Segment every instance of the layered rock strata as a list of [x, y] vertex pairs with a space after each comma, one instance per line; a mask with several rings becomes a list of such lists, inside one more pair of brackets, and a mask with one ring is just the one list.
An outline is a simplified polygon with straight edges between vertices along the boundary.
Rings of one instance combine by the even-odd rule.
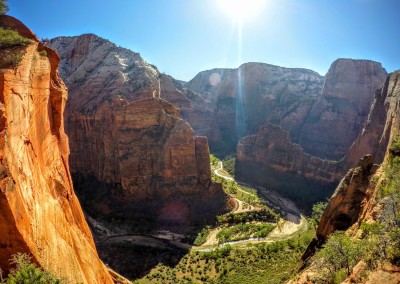
[[[319, 247], [326, 241], [330, 234], [337, 230], [347, 230], [346, 233], [351, 236], [358, 236], [360, 232], [360, 227], [363, 222], [370, 223], [379, 219], [385, 211], [385, 200], [379, 197], [379, 191], [385, 178], [385, 166], [379, 166], [373, 163], [372, 155], [366, 155], [359, 163], [358, 167], [351, 169], [341, 182], [329, 202], [327, 207], [322, 216], [315, 237], [301, 258], [306, 261], [315, 251]], [[355, 155], [364, 152], [376, 153], [379, 162], [387, 163], [390, 152], [389, 145], [400, 136], [400, 127], [399, 103], [400, 99], [400, 71], [396, 71], [388, 76], [382, 88], [377, 91], [374, 103], [364, 128], [353, 145], [347, 159], [354, 159]], [[378, 267], [377, 271], [371, 272], [365, 283], [373, 283], [379, 279], [387, 279], [388, 283], [397, 283], [400, 278], [399, 270], [385, 267]], [[299, 276], [299, 280], [291, 283], [304, 283], [303, 279], [309, 272], [316, 274], [307, 270]], [[354, 268], [352, 277], [359, 278], [357, 274], [358, 269]]]
[[[312, 108], [303, 121], [297, 140], [285, 130], [280, 127], [260, 126], [258, 134], [245, 137], [240, 140], [237, 147], [236, 172], [239, 179], [250, 183], [267, 186], [272, 189], [279, 191], [301, 202], [301, 198], [310, 195], [313, 201], [318, 200], [313, 198], [328, 196], [349, 168], [356, 166], [358, 161], [363, 155], [371, 153], [377, 157], [377, 161], [381, 162], [383, 157], [382, 150], [375, 149], [374, 145], [385, 139], [387, 144], [387, 135], [379, 136], [383, 126], [384, 112], [383, 100], [386, 96], [377, 91], [374, 99], [374, 88], [379, 88], [379, 82], [385, 82], [382, 78], [386, 72], [379, 63], [369, 61], [340, 59], [333, 63], [326, 77], [322, 95]], [[342, 160], [328, 160], [318, 157], [341, 158], [361, 130], [364, 134], [362, 120], [368, 118], [365, 128], [376, 129], [369, 132], [367, 139], [360, 136]], [[369, 104], [373, 104], [372, 111], [368, 117]], [[352, 84], [350, 79], [355, 80]]]
[[227, 152], [234, 152], [239, 139], [245, 135], [257, 132], [259, 126], [267, 122], [279, 125], [290, 132], [295, 142], [302, 128], [302, 123], [319, 97], [323, 86], [324, 78], [315, 72], [307, 69], [286, 68], [260, 63], [248, 63], [242, 65], [237, 69], [216, 69], [202, 72], [186, 84], [186, 88], [200, 94], [209, 102], [209, 106], [212, 110], [212, 120], [216, 126], [205, 133], [210, 139], [210, 145], [212, 149], [223, 154]]
[[142, 219], [164, 224], [172, 223], [187, 224], [210, 218], [217, 212], [225, 210], [225, 197], [220, 186], [211, 183], [207, 138], [195, 136], [190, 125], [179, 118], [180, 110], [164, 99], [178, 104], [184, 112], [191, 107], [191, 101], [175, 86], [180, 84], [168, 76], [159, 73], [157, 69], [143, 60], [140, 55], [119, 47], [94, 35], [89, 34], [78, 37], [67, 37], [57, 38], [49, 42], [60, 54], [62, 61], [60, 72], [70, 90], [70, 98], [66, 111], [66, 131], [70, 135], [71, 157], [71, 171], [87, 211], [92, 215], [100, 215], [109, 219], [125, 220], [134, 228], [133, 224], [144, 223]]
[[29, 29], [16, 19], [6, 16], [0, 16], [0, 27], [16, 30], [21, 35], [33, 41], [27, 46], [0, 50], [1, 57], [23, 55], [21, 61], [16, 63], [15, 67], [3, 67], [0, 72], [0, 267], [8, 271], [10, 255], [20, 252], [32, 255], [35, 262], [59, 276], [66, 277], [74, 282], [91, 283], [113, 283], [112, 278], [98, 256], [91, 234], [72, 186], [68, 163], [69, 150], [67, 137], [64, 132], [63, 114], [67, 96], [67, 90], [57, 73], [59, 58], [55, 51], [43, 45]]
[[338, 163], [333, 161], [324, 160], [305, 153], [301, 146], [292, 142], [290, 136], [289, 132], [276, 125], [267, 124], [259, 128], [258, 134], [244, 137], [239, 142], [237, 147], [236, 166], [236, 177], [240, 180], [255, 182], [259, 185], [266, 186], [283, 194], [290, 197], [303, 207], [303, 208], [330, 194], [333, 189], [334, 183], [339, 181], [341, 177], [341, 172], [338, 168]]
[[378, 62], [366, 60], [338, 59], [331, 66], [326, 76], [322, 95], [305, 120], [298, 140], [297, 142], [304, 147], [305, 152], [322, 158], [334, 160], [340, 160], [345, 154], [359, 133], [367, 117], [374, 98], [375, 91], [382, 85], [387, 75], [387, 73]]

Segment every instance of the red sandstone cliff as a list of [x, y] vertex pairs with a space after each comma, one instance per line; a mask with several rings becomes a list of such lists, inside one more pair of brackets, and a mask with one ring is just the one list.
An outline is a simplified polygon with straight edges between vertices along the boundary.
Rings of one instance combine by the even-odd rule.
[[207, 138], [195, 136], [191, 126], [180, 118], [180, 110], [169, 102], [176, 103], [183, 112], [191, 108], [192, 102], [186, 98], [184, 93], [177, 89], [172, 78], [159, 73], [157, 69], [143, 60], [140, 55], [119, 47], [101, 38], [91, 34], [78, 37], [64, 37], [53, 39], [49, 44], [58, 51], [62, 59], [60, 71], [70, 91], [70, 98], [66, 110], [66, 130], [70, 138], [71, 157], [70, 155], [71, 168], [78, 194], [80, 194], [85, 209], [90, 215], [101, 216], [105, 219], [116, 219], [130, 224], [131, 230], [135, 230], [135, 226], [153, 222], [164, 224], [187, 224], [213, 217], [215, 213], [226, 209], [225, 197], [220, 186], [211, 183]]
[[240, 140], [237, 147], [236, 166], [236, 177], [241, 180], [265, 186], [271, 189], [290, 197], [300, 205], [305, 208], [331, 194], [335, 183], [339, 181], [345, 172], [338, 167], [338, 163], [334, 161], [325, 160], [306, 154], [301, 146], [292, 142], [289, 132], [279, 126], [270, 124], [260, 127], [256, 135], [252, 135], [244, 137]]
[[[382, 88], [376, 92], [375, 100], [363, 130], [347, 155], [347, 159], [353, 160], [355, 156], [361, 153], [371, 153], [377, 155], [379, 163], [383, 161], [383, 166], [373, 165], [373, 159], [372, 155], [366, 155], [359, 163], [358, 167], [350, 170], [338, 186], [320, 220], [315, 237], [306, 250], [302, 258], [305, 260], [312, 256], [316, 249], [324, 243], [331, 233], [337, 230], [347, 230], [347, 234], [355, 237], [360, 235], [360, 226], [362, 222], [370, 223], [379, 219], [385, 209], [386, 201], [380, 197], [379, 189], [385, 178], [385, 166], [390, 152], [388, 147], [400, 133], [400, 114], [399, 110], [400, 92], [400, 71], [396, 71], [388, 76]], [[391, 270], [384, 267], [378, 268], [373, 272], [361, 283], [398, 283], [400, 276], [399, 269]], [[305, 270], [294, 283], [306, 283], [306, 276], [311, 271]], [[355, 272], [352, 278], [357, 278], [359, 272]]]
[[[300, 120], [300, 129], [297, 137], [280, 127], [275, 127], [271, 125], [261, 126], [256, 134], [244, 137], [240, 140], [237, 147], [236, 174], [239, 180], [260, 185], [265, 185], [274, 190], [279, 191], [296, 200], [303, 205], [310, 204], [329, 195], [344, 174], [352, 167], [356, 166], [358, 161], [363, 155], [371, 153], [376, 155], [378, 160], [382, 161], [382, 154], [377, 154], [377, 150], [372, 150], [377, 141], [386, 137], [378, 137], [382, 113], [382, 96], [378, 91], [374, 101], [374, 92], [384, 80], [386, 72], [379, 63], [365, 60], [359, 60], [339, 59], [333, 63], [325, 79], [324, 89], [319, 99], [312, 107], [311, 111]], [[376, 129], [374, 134], [370, 130], [368, 138], [355, 143], [344, 159], [340, 161], [333, 161], [325, 160], [321, 157], [338, 159], [342, 157], [363, 127], [363, 122], [367, 117], [371, 102], [375, 105], [367, 122], [373, 120], [368, 127]], [[283, 121], [277, 120], [274, 124], [281, 125]], [[294, 113], [300, 113], [298, 108]]]
[[[24, 55], [21, 62], [14, 68], [4, 68], [0, 70], [0, 221], [0, 268], [9, 269], [8, 260], [13, 253], [22, 252], [31, 254], [37, 263], [58, 275], [67, 277], [74, 282], [95, 283], [113, 283], [112, 278], [98, 256], [91, 234], [72, 186], [68, 163], [68, 139], [64, 132], [63, 114], [67, 96], [67, 91], [57, 72], [59, 58], [53, 50], [45, 46], [19, 21], [11, 17], [0, 16], [0, 26], [16, 30], [23, 36], [33, 40], [26, 48], [19, 48], [0, 50], [1, 55], [22, 52]], [[42, 50], [46, 52], [46, 56], [39, 54]]]
[[334, 160], [340, 160], [345, 154], [359, 133], [367, 117], [374, 98], [374, 93], [383, 83], [387, 75], [387, 73], [378, 62], [366, 60], [338, 59], [331, 66], [325, 78], [324, 88], [321, 97], [305, 120], [297, 143], [303, 146], [305, 152], [322, 158]]

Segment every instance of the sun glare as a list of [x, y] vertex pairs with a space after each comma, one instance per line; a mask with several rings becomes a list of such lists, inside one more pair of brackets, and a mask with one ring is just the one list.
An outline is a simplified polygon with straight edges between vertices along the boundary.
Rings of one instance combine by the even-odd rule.
[[253, 16], [262, 8], [263, 2], [266, 0], [219, 0], [220, 8], [233, 19], [236, 20], [242, 20]]

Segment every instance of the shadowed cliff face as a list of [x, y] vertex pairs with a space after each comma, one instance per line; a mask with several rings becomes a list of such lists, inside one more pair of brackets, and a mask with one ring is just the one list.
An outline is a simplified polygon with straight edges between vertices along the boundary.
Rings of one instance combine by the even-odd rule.
[[[340, 183], [335, 192], [330, 200], [328, 205], [322, 216], [316, 232], [316, 237], [310, 244], [303, 256], [303, 260], [308, 259], [315, 251], [316, 247], [320, 246], [325, 242], [329, 235], [337, 230], [348, 230], [349, 235], [355, 235], [362, 221], [375, 220], [379, 217], [382, 205], [377, 201], [378, 187], [377, 180], [384, 175], [385, 168], [381, 167], [378, 171], [378, 166], [373, 164], [373, 159], [372, 155], [366, 155], [359, 163], [357, 167], [350, 170]], [[388, 145], [400, 134], [400, 114], [399, 110], [400, 90], [400, 72], [396, 71], [388, 76], [382, 88], [376, 92], [375, 100], [364, 128], [352, 146], [344, 162], [348, 160], [353, 160], [355, 156], [361, 153], [370, 153], [374, 154], [379, 158], [375, 162], [381, 162], [387, 160], [389, 155]], [[371, 178], [377, 173], [374, 179]]]
[[[362, 130], [363, 121], [367, 118], [369, 109], [372, 103], [376, 106], [370, 116], [375, 116], [373, 125], [365, 127], [375, 127], [379, 133], [383, 104], [376, 101], [383, 100], [378, 91], [374, 101], [374, 92], [384, 80], [385, 71], [380, 64], [373, 61], [340, 59], [333, 63], [325, 79], [324, 88], [321, 96], [301, 122], [301, 129], [297, 138], [283, 127], [273, 126], [269, 124], [259, 127], [257, 134], [244, 137], [239, 141], [237, 148], [236, 171], [238, 178], [244, 181], [265, 186], [282, 193], [296, 200], [302, 206], [309, 206], [319, 199], [329, 196], [334, 188], [349, 168], [354, 167], [362, 155], [378, 152], [373, 149], [375, 139], [364, 139], [362, 144], [370, 144], [360, 147], [359, 141], [348, 150], [352, 142]], [[345, 157], [339, 161], [323, 160], [327, 158], [339, 159], [348, 151]], [[377, 160], [382, 161], [382, 150]], [[379, 134], [369, 134], [376, 138]], [[277, 126], [282, 122], [276, 121]]]
[[52, 40], [49, 44], [56, 48], [62, 59], [60, 72], [70, 90], [70, 98], [66, 111], [66, 130], [70, 137], [71, 155], [71, 168], [78, 193], [83, 199], [84, 208], [92, 215], [100, 215], [106, 220], [116, 219], [129, 224], [131, 229], [135, 231], [135, 225], [150, 223], [163, 225], [174, 224], [188, 225], [211, 218], [218, 212], [225, 210], [225, 197], [220, 186], [211, 183], [207, 138], [195, 136], [191, 126], [186, 122], [179, 118], [180, 110], [164, 99], [179, 105], [183, 111], [191, 108], [191, 102], [174, 84], [180, 85], [170, 77], [159, 73], [155, 68], [147, 63], [137, 54], [119, 47], [94, 35], [84, 35], [79, 37], [63, 37]]
[[366, 60], [339, 59], [332, 64], [325, 78], [324, 88], [321, 97], [313, 107], [312, 110], [305, 120], [299, 138], [297, 142], [304, 147], [304, 151], [315, 156], [327, 159], [336, 160], [340, 160], [345, 154], [361, 130], [369, 111], [374, 98], [374, 93], [383, 83], [387, 75], [386, 71], [382, 67], [380, 63]]
[[[95, 283], [113, 283], [112, 278], [98, 256], [91, 234], [72, 186], [68, 163], [69, 150], [67, 137], [64, 132], [63, 113], [67, 97], [67, 90], [57, 73], [59, 58], [53, 50], [43, 45], [29, 29], [16, 19], [6, 16], [0, 16], [0, 26], [16, 30], [22, 35], [32, 40], [31, 44], [24, 48], [0, 50], [1, 55], [19, 52], [24, 52], [22, 60], [15, 68], [5, 68], [0, 70], [0, 219], [0, 268], [9, 269], [8, 260], [13, 253], [20, 252], [31, 254], [38, 264], [58, 275], [68, 277], [72, 282]], [[46, 56], [39, 54], [43, 50], [47, 52]]]
[[[257, 132], [259, 126], [267, 122], [279, 125], [290, 132], [292, 138], [295, 142], [300, 134], [303, 121], [311, 110], [312, 105], [316, 102], [322, 91], [324, 78], [315, 72], [304, 69], [286, 68], [260, 63], [247, 63], [236, 69], [216, 69], [202, 72], [186, 84], [187, 89], [199, 93], [209, 102], [209, 106], [212, 110], [211, 114], [215, 127], [209, 129], [205, 134], [209, 138], [211, 148], [217, 152], [223, 154], [235, 151], [236, 145], [240, 138], [246, 135]], [[195, 131], [199, 131], [195, 126]]]

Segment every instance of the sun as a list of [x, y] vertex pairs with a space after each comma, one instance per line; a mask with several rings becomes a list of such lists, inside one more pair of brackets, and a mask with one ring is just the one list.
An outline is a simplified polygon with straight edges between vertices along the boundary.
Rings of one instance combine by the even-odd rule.
[[219, 0], [219, 5], [223, 12], [224, 12], [234, 20], [241, 20], [252, 17], [253, 16], [262, 8], [263, 2], [266, 0]]

